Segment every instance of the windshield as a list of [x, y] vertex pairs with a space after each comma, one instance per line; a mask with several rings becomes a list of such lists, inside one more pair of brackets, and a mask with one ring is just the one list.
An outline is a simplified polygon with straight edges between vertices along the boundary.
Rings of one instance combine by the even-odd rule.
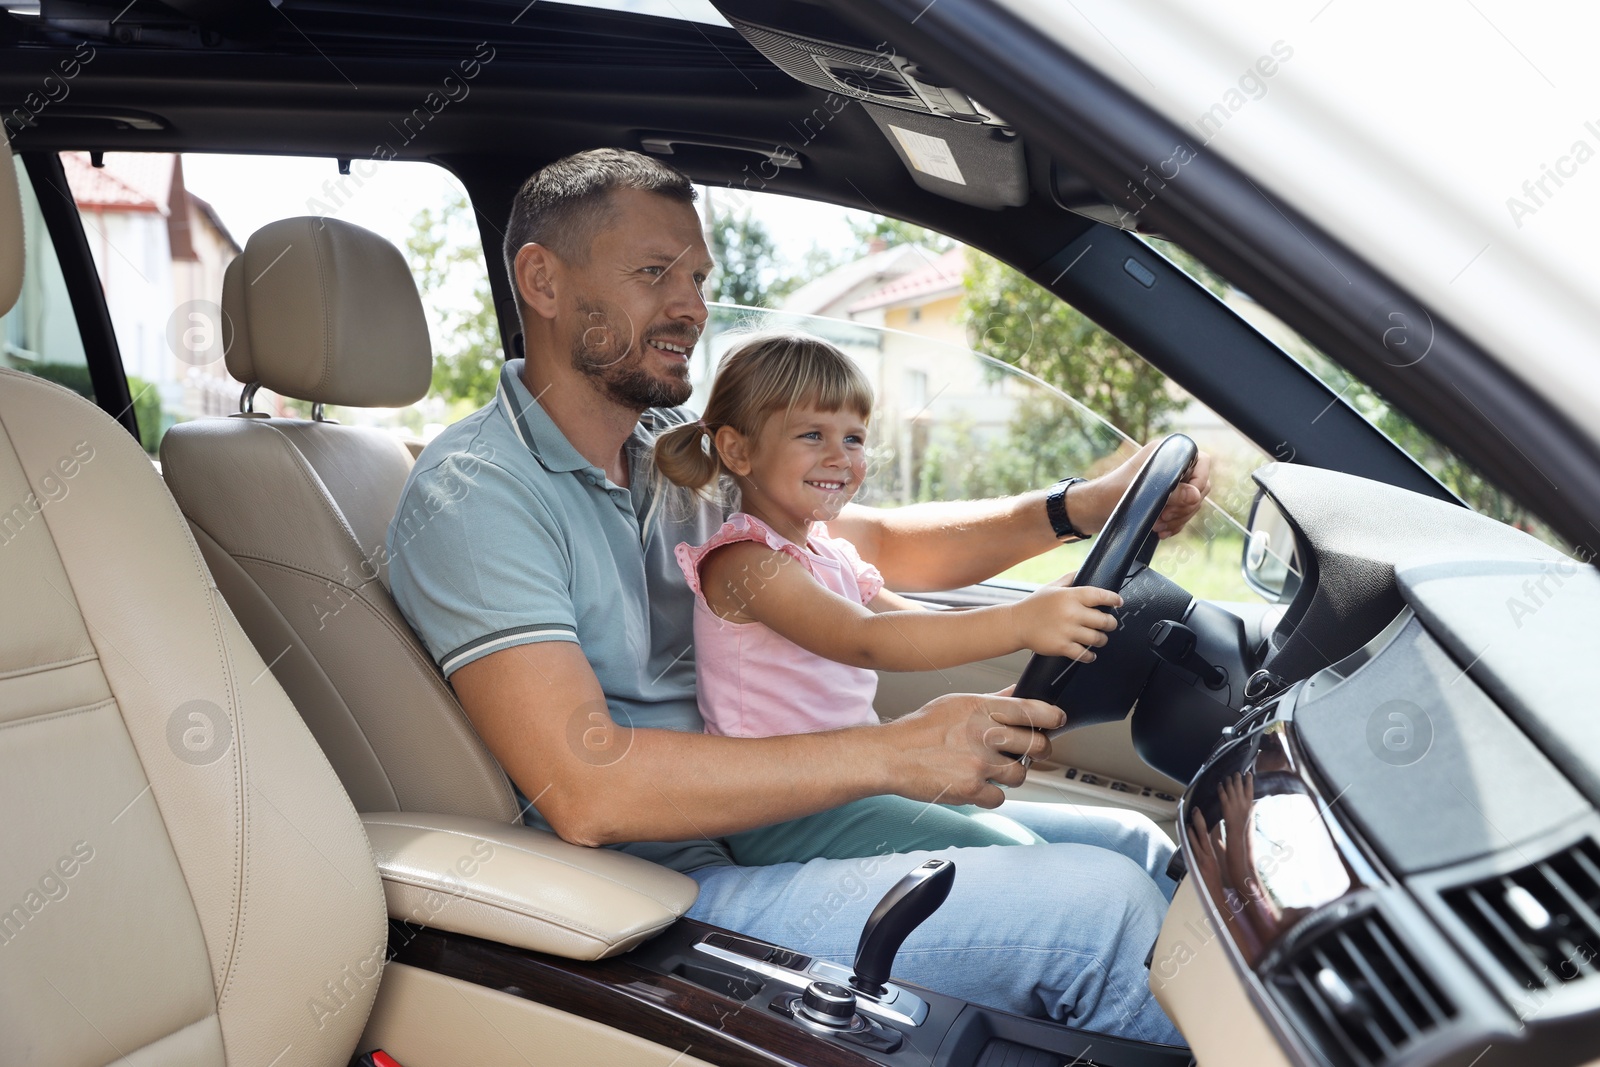
[[[855, 501], [878, 507], [897, 507], [926, 501], [980, 499], [1016, 494], [1047, 486], [1068, 475], [1093, 476], [1110, 469], [1137, 450], [1138, 442], [1074, 397], [1009, 361], [979, 353], [956, 341], [856, 321], [715, 303], [691, 370], [696, 392], [688, 404], [698, 410], [704, 403], [715, 366], [743, 332], [772, 329], [803, 330], [831, 342], [859, 362], [875, 388], [876, 404], [870, 421], [868, 478]], [[1246, 489], [1249, 471], [1269, 459], [1246, 443], [1216, 439], [1218, 431], [1243, 442], [1209, 411], [1190, 402], [1172, 428], [1191, 433], [1213, 454], [1216, 489], [1204, 515], [1156, 553], [1152, 566], [1198, 597], [1233, 601], [1258, 599], [1240, 576], [1243, 524], [1254, 488]], [[1008, 570], [994, 581], [1006, 585], [1040, 585], [1077, 569], [1093, 542], [1067, 544]]]
[[1418, 426], [1378, 392], [1345, 370], [1266, 308], [1198, 262], [1191, 254], [1167, 240], [1144, 238], [1147, 243], [1221, 298], [1228, 306], [1330, 388], [1341, 403], [1347, 404], [1407, 453], [1474, 511], [1520, 529], [1569, 554], [1573, 548], [1505, 491]]

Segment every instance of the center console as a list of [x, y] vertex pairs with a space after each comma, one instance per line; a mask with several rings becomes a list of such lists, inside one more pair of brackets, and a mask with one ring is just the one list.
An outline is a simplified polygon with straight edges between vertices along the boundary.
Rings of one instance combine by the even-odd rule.
[[980, 1006], [907, 983], [893, 981], [875, 1002], [857, 995], [856, 1014], [869, 1024], [852, 1032], [806, 1023], [798, 1010], [807, 990], [824, 984], [823, 995], [836, 1002], [848, 987], [850, 969], [686, 918], [627, 955], [585, 963], [446, 932], [392, 924], [391, 962], [482, 986], [606, 1024], [671, 1050], [688, 1050], [685, 1058], [732, 1067], [774, 1067], [793, 1064], [813, 1067], [1031, 1067], [1189, 1067], [1190, 1051], [1122, 1040]]
[[[462, 1061], [519, 1063], [524, 1046], [541, 1048], [547, 1062], [604, 1063], [640, 1060], [639, 1049], [680, 1052], [681, 1067], [796, 1064], [928, 1067], [1189, 1067], [1189, 1050], [1114, 1038], [975, 1004], [892, 978], [900, 945], [944, 902], [957, 876], [957, 862], [937, 856], [921, 860], [884, 896], [864, 924], [853, 960], [835, 961], [681, 917], [694, 900], [694, 881], [620, 852], [581, 848], [528, 828], [448, 816], [382, 812], [363, 816], [385, 889], [391, 919], [388, 970], [362, 1049], [383, 1048], [409, 1067], [437, 1067]], [[579, 1033], [593, 1044], [585, 1053], [543, 1045]], [[502, 1034], [522, 1027], [532, 1036], [514, 1042]]]

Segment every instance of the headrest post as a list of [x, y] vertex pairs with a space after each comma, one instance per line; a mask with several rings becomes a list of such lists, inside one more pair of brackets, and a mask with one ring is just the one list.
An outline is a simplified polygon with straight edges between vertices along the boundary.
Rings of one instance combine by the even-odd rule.
[[247, 415], [253, 414], [253, 400], [256, 393], [260, 388], [260, 382], [251, 382], [245, 386], [241, 394], [239, 408], [239, 413]]
[[332, 424], [338, 424], [337, 420], [327, 419], [325, 416], [325, 408], [323, 402], [313, 402], [312, 409], [312, 420], [318, 422], [326, 422]]

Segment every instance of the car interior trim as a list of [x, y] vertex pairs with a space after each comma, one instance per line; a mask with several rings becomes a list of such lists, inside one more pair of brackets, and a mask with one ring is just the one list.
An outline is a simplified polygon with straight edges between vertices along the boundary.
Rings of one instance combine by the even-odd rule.
[[685, 875], [613, 849], [584, 848], [564, 841], [547, 831], [484, 819], [411, 813], [365, 813], [362, 818], [384, 886], [391, 918], [581, 960], [592, 960], [620, 954], [665, 929], [684, 915], [698, 895], [698, 884]]
[[[1029, 273], [1032, 278], [1103, 325], [1279, 461], [1302, 463], [1386, 482], [1452, 502], [1455, 497], [1429, 473], [1323, 383], [1159, 253], [1133, 235], [1103, 227], [1082, 236]], [[1130, 259], [1149, 272], [1163, 291], [1158, 294], [1115, 266]], [[1269, 389], [1276, 400], [1269, 410], [1241, 400], [1260, 388]]]
[[382, 984], [357, 1052], [381, 1049], [405, 1067], [528, 1067], [530, 1062], [560, 1063], [565, 1067], [610, 1067], [621, 1062], [645, 1067], [711, 1067], [711, 1063], [685, 1048], [655, 1044], [593, 1019], [559, 1010], [510, 993], [398, 963], [386, 966]]
[[54, 245], [83, 344], [96, 404], [138, 440], [140, 431], [118, 344], [99, 277], [76, 206], [68, 195], [65, 173], [58, 157], [49, 152], [26, 152], [21, 157], [38, 196], [39, 207], [48, 229], [48, 238]]

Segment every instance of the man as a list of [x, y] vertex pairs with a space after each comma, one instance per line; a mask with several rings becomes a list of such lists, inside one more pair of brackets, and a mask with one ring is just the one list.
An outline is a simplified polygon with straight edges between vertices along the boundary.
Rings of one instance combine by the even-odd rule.
[[[948, 695], [886, 725], [795, 736], [732, 738], [704, 734], [693, 691], [692, 596], [672, 556], [677, 542], [702, 543], [723, 521], [719, 508], [659, 489], [649, 476], [651, 428], [693, 417], [678, 407], [691, 396], [687, 364], [707, 314], [701, 290], [712, 268], [686, 176], [637, 153], [598, 149], [547, 165], [518, 192], [506, 233], [505, 260], [517, 292], [527, 359], [507, 362], [494, 402], [446, 430], [419, 457], [389, 536], [394, 597], [451, 681], [471, 721], [531, 805], [528, 820], [583, 846], [616, 846], [691, 874], [703, 887], [691, 916], [845, 962], [876, 899], [924, 855], [736, 868], [715, 838], [892, 793], [918, 801], [996, 806], [1026, 772], [1008, 753], [1048, 754], [1047, 730], [1065, 721], [1055, 706], [994, 695]], [[895, 974], [968, 999], [1134, 1037], [1181, 1040], [1148, 993], [1144, 966], [1172, 890], [1162, 871], [1172, 847], [1145, 818], [1052, 805], [1007, 805], [1051, 845], [959, 850], [953, 896], [902, 949]], [[896, 590], [954, 588], [985, 579], [1058, 543], [1042, 490], [1010, 500], [879, 510], [852, 506], [829, 528], [847, 538]], [[1078, 527], [1097, 531], [1137, 467], [1068, 489], [1065, 508]], [[1197, 511], [1208, 485], [1205, 460], [1170, 500], [1159, 529], [1173, 533]]]

